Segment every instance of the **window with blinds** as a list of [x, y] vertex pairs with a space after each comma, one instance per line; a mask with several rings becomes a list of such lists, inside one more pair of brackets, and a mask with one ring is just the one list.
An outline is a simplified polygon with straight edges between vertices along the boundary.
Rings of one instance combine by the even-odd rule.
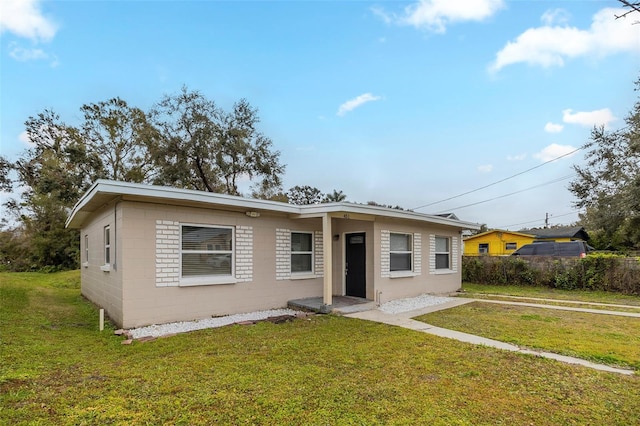
[[234, 246], [234, 231], [232, 227], [183, 225], [181, 229], [181, 277], [221, 276], [233, 276]]
[[413, 235], [404, 233], [390, 233], [390, 271], [412, 271], [413, 247]]
[[450, 238], [446, 237], [441, 237], [435, 236], [435, 264], [436, 270], [441, 269], [450, 269], [451, 262], [450, 261]]
[[313, 233], [307, 232], [291, 232], [291, 273], [313, 273]]

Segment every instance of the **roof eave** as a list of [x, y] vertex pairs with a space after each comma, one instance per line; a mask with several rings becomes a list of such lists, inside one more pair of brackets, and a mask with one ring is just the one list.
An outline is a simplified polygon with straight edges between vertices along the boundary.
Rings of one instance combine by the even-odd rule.
[[463, 229], [477, 230], [481, 228], [479, 224], [444, 218], [444, 217], [388, 208], [343, 202], [299, 206], [275, 201], [252, 199], [222, 194], [160, 186], [153, 186], [106, 180], [97, 180], [74, 206], [66, 223], [68, 228], [80, 228], [90, 212], [83, 211], [83, 207], [100, 194], [111, 195], [115, 198], [122, 196], [145, 197], [158, 200], [185, 201], [207, 205], [218, 205], [235, 208], [280, 213], [303, 217], [321, 217], [326, 214], [357, 214], [426, 222]]

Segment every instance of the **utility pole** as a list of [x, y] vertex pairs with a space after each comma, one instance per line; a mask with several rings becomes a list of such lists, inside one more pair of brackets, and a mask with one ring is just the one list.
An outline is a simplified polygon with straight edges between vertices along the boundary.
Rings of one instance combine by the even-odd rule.
[[549, 213], [546, 213], [545, 220], [545, 228], [546, 230], [549, 226]]

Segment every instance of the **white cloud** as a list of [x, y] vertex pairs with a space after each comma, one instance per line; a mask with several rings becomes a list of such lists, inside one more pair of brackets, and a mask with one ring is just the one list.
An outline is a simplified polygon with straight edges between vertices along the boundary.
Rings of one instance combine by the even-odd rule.
[[563, 122], [571, 124], [578, 124], [586, 127], [601, 126], [608, 128], [610, 122], [617, 120], [617, 119], [608, 108], [585, 112], [574, 112], [570, 109], [563, 110]]
[[523, 63], [545, 67], [564, 66], [565, 60], [582, 56], [602, 57], [624, 51], [637, 52], [637, 41], [640, 36], [640, 26], [631, 24], [628, 20], [616, 20], [615, 16], [624, 13], [625, 9], [615, 8], [606, 8], [600, 10], [593, 16], [591, 26], [584, 30], [564, 25], [560, 27], [557, 15], [552, 12], [546, 12], [543, 18], [547, 25], [541, 27], [528, 29], [517, 37], [515, 41], [508, 42], [506, 46], [496, 54], [496, 58], [489, 68], [490, 72], [496, 72], [506, 66], [518, 63]]
[[23, 143], [25, 145], [30, 147], [34, 145], [29, 138], [28, 133], [25, 131], [24, 131], [20, 133], [18, 137], [19, 141]]
[[544, 130], [549, 133], [558, 133], [562, 131], [564, 127], [563, 125], [550, 122], [549, 122], [544, 126]]
[[19, 61], [24, 61], [46, 59], [49, 57], [42, 49], [34, 48], [24, 48], [19, 46], [15, 43], [10, 43], [10, 50], [9, 55], [13, 58]]
[[555, 24], [558, 25], [566, 24], [570, 18], [570, 14], [566, 10], [562, 9], [549, 9], [542, 15], [541, 20], [546, 26], [550, 26]]
[[477, 170], [482, 173], [490, 173], [493, 169], [493, 165], [489, 164], [485, 164], [487, 165], [481, 165], [477, 167]]
[[36, 60], [50, 60], [50, 66], [54, 68], [58, 66], [59, 62], [57, 56], [51, 55], [43, 50], [39, 48], [25, 48], [19, 45], [15, 42], [11, 42], [9, 45], [9, 55], [14, 59], [21, 62]]
[[383, 99], [379, 96], [375, 96], [370, 93], [365, 93], [345, 102], [341, 105], [340, 105], [338, 110], [337, 115], [342, 116], [360, 106], [366, 103]]
[[373, 13], [380, 17], [385, 23], [395, 23], [401, 25], [410, 25], [422, 29], [426, 29], [438, 33], [445, 33], [447, 25], [454, 23], [469, 21], [481, 21], [486, 19], [493, 15], [505, 5], [503, 0], [421, 0], [408, 6], [404, 10], [401, 15], [390, 14], [379, 8], [372, 9]]
[[550, 161], [562, 156], [567, 155], [568, 158], [576, 154], [566, 155], [578, 149], [570, 145], [560, 145], [555, 143], [546, 147], [541, 151], [533, 155], [533, 157], [540, 160], [544, 162]]
[[387, 24], [391, 24], [393, 22], [393, 18], [392, 15], [388, 14], [384, 9], [377, 7], [373, 7], [370, 9], [374, 15], [378, 16], [381, 20]]
[[17, 36], [30, 39], [35, 42], [42, 41], [49, 41], [54, 37], [57, 30], [57, 25], [50, 19], [44, 16], [40, 9], [40, 0], [2, 0], [2, 12], [0, 15], [0, 33], [6, 31], [10, 32]]
[[525, 159], [527, 155], [523, 153], [524, 154], [520, 154], [512, 156], [511, 155], [507, 156], [507, 160], [510, 161], [521, 161]]

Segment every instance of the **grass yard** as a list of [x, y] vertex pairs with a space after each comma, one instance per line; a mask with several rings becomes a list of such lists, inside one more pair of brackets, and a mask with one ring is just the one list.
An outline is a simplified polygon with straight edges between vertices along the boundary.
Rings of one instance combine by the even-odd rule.
[[478, 302], [421, 316], [416, 319], [436, 326], [460, 331], [514, 344], [523, 347], [539, 349], [610, 365], [640, 369], [640, 318], [624, 317], [522, 306], [502, 305]]
[[[545, 298], [563, 300], [570, 300], [588, 302], [604, 303], [640, 306], [640, 297], [610, 292], [598, 291], [585, 291], [577, 290], [573, 291], [556, 289], [545, 287], [523, 286], [491, 285], [487, 285], [468, 283], [463, 283], [463, 289], [466, 294], [471, 297], [493, 295], [504, 295], [535, 298]], [[463, 292], [462, 296], [466, 296]]]
[[540, 304], [565, 307], [598, 310], [602, 310], [633, 313], [640, 314], [640, 306], [624, 305], [617, 303], [587, 302], [574, 302], [558, 300], [552, 300], [545, 298], [540, 298], [517, 296], [504, 296], [493, 294], [479, 294], [467, 295], [476, 299], [478, 299], [525, 303]]
[[627, 425], [640, 423], [640, 376], [623, 376], [463, 343], [395, 327], [337, 316], [318, 316], [278, 325], [266, 322], [250, 326], [232, 326], [189, 333], [145, 343], [121, 345], [122, 338], [112, 335], [112, 330], [98, 331], [97, 311], [79, 295], [78, 271], [54, 274], [0, 274], [0, 424], [24, 425], [101, 424], [321, 424], [325, 425], [426, 424], [440, 425], [587, 424]]

